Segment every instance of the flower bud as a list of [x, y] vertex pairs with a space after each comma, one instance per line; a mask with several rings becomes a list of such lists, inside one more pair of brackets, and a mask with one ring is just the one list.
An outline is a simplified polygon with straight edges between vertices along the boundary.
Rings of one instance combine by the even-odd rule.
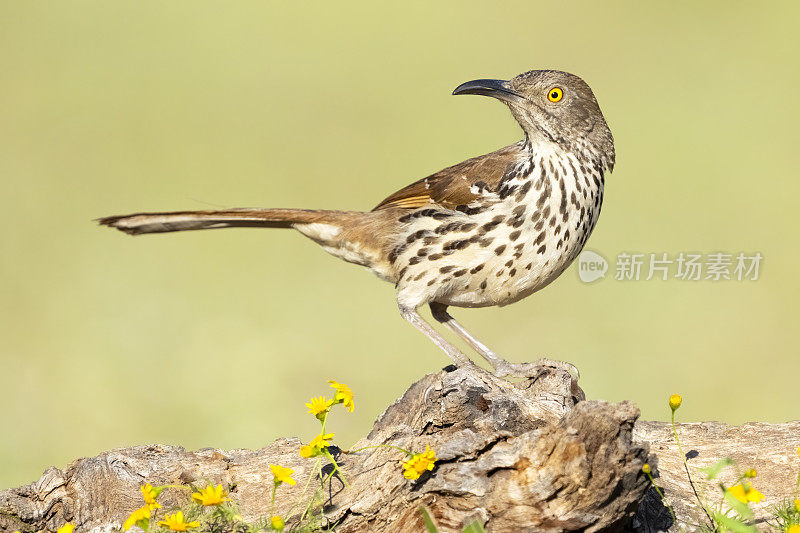
[[281, 516], [275, 516], [271, 517], [271, 525], [273, 529], [280, 532], [281, 530], [282, 532], [285, 527], [285, 523]]
[[670, 396], [669, 401], [669, 405], [673, 413], [681, 406], [682, 402], [682, 397], [678, 394], [674, 394]]

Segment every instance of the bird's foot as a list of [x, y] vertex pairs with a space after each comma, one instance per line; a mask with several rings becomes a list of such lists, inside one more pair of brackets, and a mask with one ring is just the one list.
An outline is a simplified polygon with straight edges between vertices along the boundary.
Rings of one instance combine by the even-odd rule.
[[537, 361], [530, 363], [512, 363], [502, 359], [493, 362], [494, 375], [501, 378], [511, 377], [527, 379], [537, 377], [544, 373], [554, 370], [562, 370], [572, 375], [577, 379], [579, 375], [578, 369], [570, 363], [542, 358]]

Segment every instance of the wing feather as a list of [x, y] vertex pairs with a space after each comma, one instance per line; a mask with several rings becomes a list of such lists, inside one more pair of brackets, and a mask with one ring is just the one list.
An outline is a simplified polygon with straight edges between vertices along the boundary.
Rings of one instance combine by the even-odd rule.
[[372, 211], [393, 208], [413, 209], [432, 204], [436, 204], [454, 210], [456, 206], [468, 204], [479, 197], [481, 193], [475, 190], [476, 186], [492, 190], [496, 189], [506, 171], [518, 162], [523, 150], [522, 143], [517, 143], [485, 155], [469, 159], [424, 178], [401, 189], [380, 202]]

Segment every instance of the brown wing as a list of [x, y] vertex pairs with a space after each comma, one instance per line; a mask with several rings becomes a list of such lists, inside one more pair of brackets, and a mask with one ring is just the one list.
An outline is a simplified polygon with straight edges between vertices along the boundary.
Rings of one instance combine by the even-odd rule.
[[434, 203], [450, 209], [460, 205], [466, 205], [478, 197], [479, 193], [472, 192], [471, 188], [475, 185], [494, 190], [510, 165], [516, 163], [522, 150], [521, 144], [517, 143], [485, 155], [469, 159], [431, 175], [407, 186], [391, 195], [378, 204], [373, 211], [396, 207], [413, 209]]

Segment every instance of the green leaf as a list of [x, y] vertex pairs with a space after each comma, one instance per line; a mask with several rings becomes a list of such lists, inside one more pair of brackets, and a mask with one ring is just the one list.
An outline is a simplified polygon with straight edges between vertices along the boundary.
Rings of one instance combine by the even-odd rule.
[[757, 529], [754, 527], [746, 524], [740, 520], [733, 517], [730, 517], [720, 513], [713, 513], [713, 516], [716, 523], [726, 528], [734, 533], [757, 533]]
[[420, 507], [419, 510], [422, 515], [424, 522], [429, 533], [438, 533], [438, 530], [435, 524], [428, 511], [424, 507]]
[[719, 461], [713, 465], [709, 467], [700, 469], [707, 474], [707, 479], [711, 480], [716, 478], [725, 467], [735, 464], [733, 460], [729, 458], [724, 458]]
[[463, 531], [463, 533], [486, 533], [485, 529], [480, 522], [477, 520], [467, 525]]
[[741, 518], [748, 519], [752, 518], [753, 513], [748, 504], [742, 502], [732, 495], [730, 492], [726, 491], [724, 495], [726, 501], [734, 511], [738, 513]]

